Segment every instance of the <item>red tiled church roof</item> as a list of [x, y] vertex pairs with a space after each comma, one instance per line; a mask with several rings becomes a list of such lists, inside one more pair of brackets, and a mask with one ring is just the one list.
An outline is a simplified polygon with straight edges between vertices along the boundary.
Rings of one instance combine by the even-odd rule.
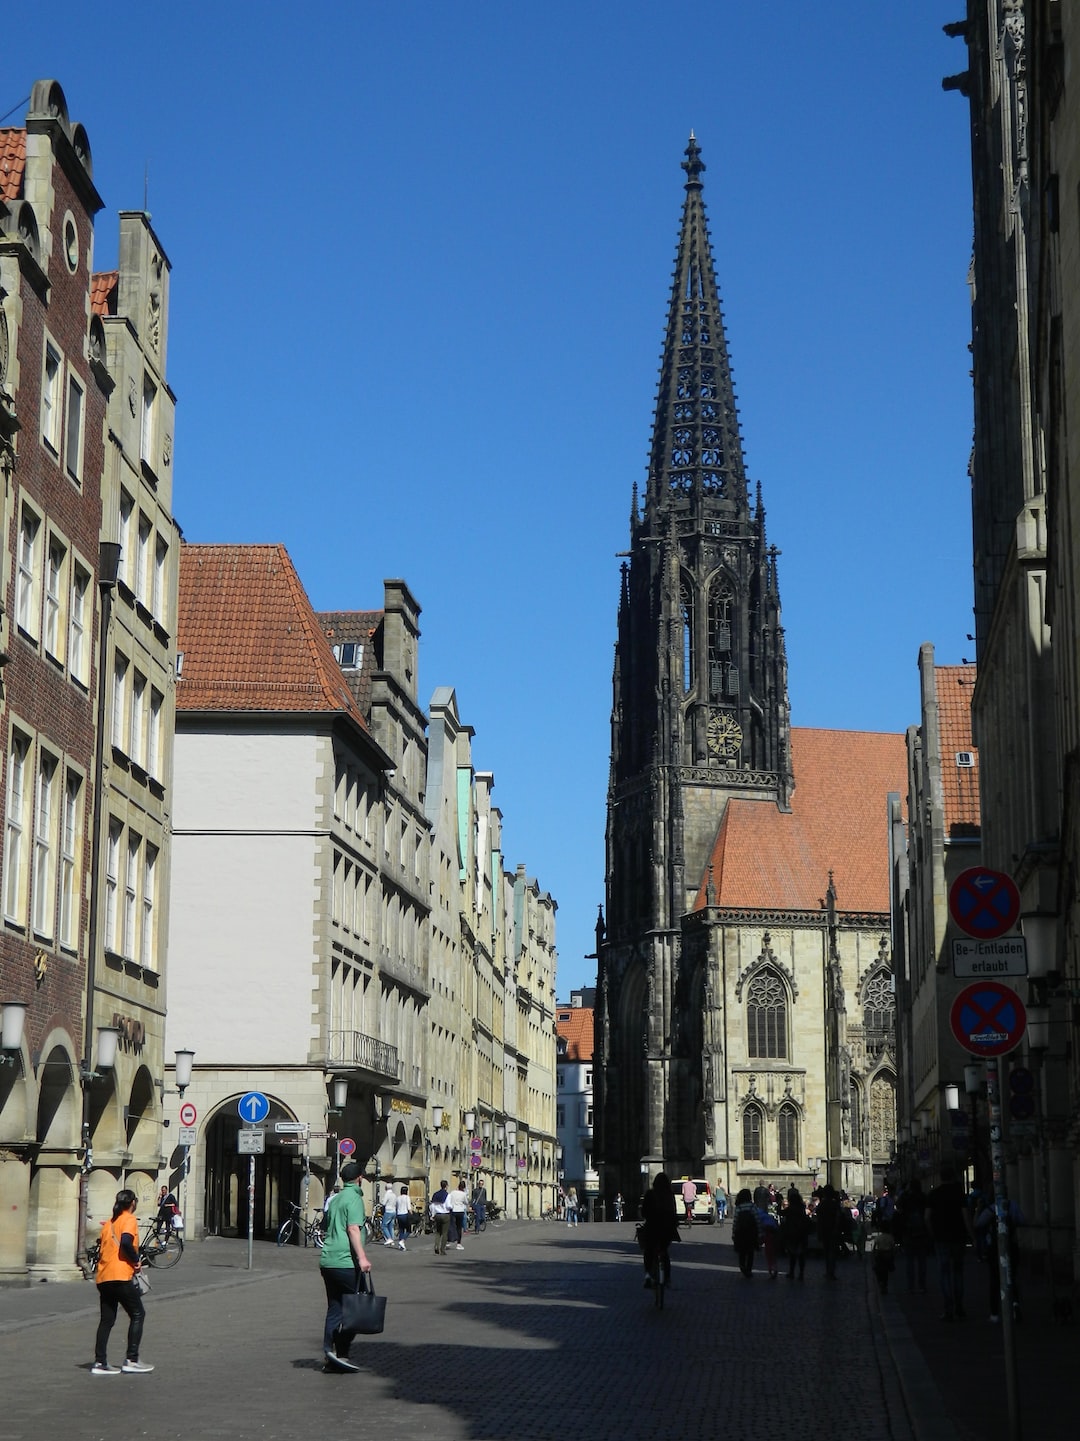
[[18, 199], [21, 193], [25, 165], [26, 143], [26, 132], [21, 129], [0, 129], [0, 199], [7, 201]]
[[[934, 666], [934, 678], [938, 711], [942, 792], [946, 835], [972, 835], [980, 826], [978, 754], [973, 745], [971, 722], [971, 698], [976, 679], [976, 668], [972, 666]], [[959, 766], [956, 760], [957, 754], [969, 753], [975, 763], [971, 766]]]
[[283, 545], [183, 545], [180, 556], [177, 648], [183, 655], [176, 700], [177, 711], [344, 713], [366, 731], [366, 724], [346, 684], [288, 554]]
[[[886, 913], [889, 909], [888, 831], [886, 797], [891, 791], [906, 796], [906, 749], [903, 735], [796, 728], [790, 734], [795, 785], [789, 813], [768, 802], [734, 799], [728, 803], [710, 861], [716, 906], [739, 909], [820, 910], [832, 872], [839, 911]], [[710, 876], [706, 869], [693, 909], [705, 907]]]
[[560, 1008], [556, 1013], [557, 1036], [566, 1041], [565, 1057], [569, 1060], [590, 1061], [593, 1057], [594, 1035], [594, 1013], [592, 1008], [584, 1007]]

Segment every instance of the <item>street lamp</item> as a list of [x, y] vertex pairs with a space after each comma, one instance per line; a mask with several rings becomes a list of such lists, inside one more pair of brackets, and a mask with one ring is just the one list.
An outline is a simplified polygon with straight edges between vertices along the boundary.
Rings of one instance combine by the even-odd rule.
[[22, 1044], [25, 1018], [28, 1007], [26, 1003], [14, 1001], [7, 1001], [3, 1003], [2, 1027], [0, 1033], [0, 1063], [16, 1064]]

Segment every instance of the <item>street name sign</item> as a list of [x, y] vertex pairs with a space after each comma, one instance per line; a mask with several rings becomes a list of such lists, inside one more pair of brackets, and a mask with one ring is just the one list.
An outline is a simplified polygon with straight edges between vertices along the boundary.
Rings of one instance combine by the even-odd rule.
[[977, 940], [970, 938], [953, 938], [952, 943], [952, 974], [959, 978], [969, 978], [1003, 976], [1023, 976], [1027, 974], [1026, 939], [1022, 936], [1008, 936], [991, 940]]
[[246, 1154], [251, 1156], [265, 1154], [265, 1132], [257, 1129], [241, 1129], [237, 1134], [238, 1138], [237, 1153], [241, 1155]]
[[968, 935], [981, 940], [993, 939], [1003, 935], [1014, 927], [1019, 917], [1020, 897], [1014, 882], [1007, 874], [982, 867], [968, 868], [956, 878], [949, 890], [949, 909], [952, 919]]
[[308, 1123], [298, 1122], [281, 1121], [275, 1123], [274, 1129], [277, 1134], [283, 1134], [302, 1135], [307, 1133], [309, 1129]]
[[1026, 1011], [1022, 1000], [1014, 990], [1000, 982], [989, 980], [970, 984], [955, 997], [950, 1014], [950, 1024], [954, 1036], [964, 1050], [978, 1057], [995, 1058], [1012, 1050], [1019, 1044], [1026, 1028]]

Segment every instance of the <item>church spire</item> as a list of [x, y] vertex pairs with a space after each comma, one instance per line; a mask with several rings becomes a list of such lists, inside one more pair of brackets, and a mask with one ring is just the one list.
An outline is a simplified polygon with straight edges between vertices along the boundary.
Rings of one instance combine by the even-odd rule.
[[646, 523], [655, 528], [660, 514], [670, 508], [696, 517], [745, 521], [749, 518], [746, 478], [731, 371], [703, 199], [702, 175], [706, 168], [696, 139], [692, 131], [681, 167], [686, 171], [686, 195], [671, 295], [652, 440], [646, 500]]

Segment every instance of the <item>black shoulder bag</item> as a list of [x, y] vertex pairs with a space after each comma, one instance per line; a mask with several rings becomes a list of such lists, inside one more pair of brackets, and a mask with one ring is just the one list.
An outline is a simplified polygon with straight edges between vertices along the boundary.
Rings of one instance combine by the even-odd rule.
[[378, 1334], [383, 1331], [387, 1301], [385, 1297], [376, 1295], [370, 1272], [360, 1272], [357, 1290], [353, 1293], [347, 1293], [341, 1297], [342, 1318], [341, 1327], [343, 1331], [358, 1334]]

